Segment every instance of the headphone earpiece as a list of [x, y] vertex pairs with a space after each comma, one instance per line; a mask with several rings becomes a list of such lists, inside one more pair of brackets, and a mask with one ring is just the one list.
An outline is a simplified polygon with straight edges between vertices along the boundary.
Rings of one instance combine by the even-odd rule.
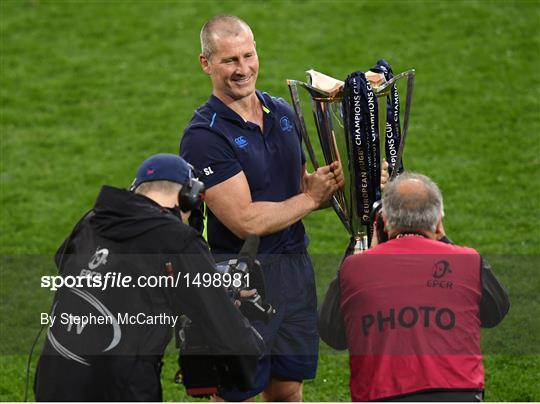
[[178, 201], [181, 211], [185, 213], [193, 210], [199, 207], [201, 203], [204, 199], [204, 194], [205, 188], [204, 183], [195, 178], [191, 178], [189, 184], [183, 186], [181, 190], [178, 195]]

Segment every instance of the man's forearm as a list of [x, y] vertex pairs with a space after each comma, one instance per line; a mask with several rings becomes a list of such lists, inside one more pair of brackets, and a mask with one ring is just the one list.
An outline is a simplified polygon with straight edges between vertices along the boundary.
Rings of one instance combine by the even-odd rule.
[[286, 228], [300, 220], [309, 213], [325, 203], [337, 189], [338, 185], [329, 166], [321, 167], [314, 173], [303, 178], [303, 191], [294, 196], [282, 201], [253, 201], [247, 180], [243, 171], [225, 181], [208, 189], [206, 195], [206, 204], [220, 222], [224, 225], [238, 237], [243, 239], [250, 234], [256, 234], [260, 236], [268, 235]]
[[237, 236], [244, 238], [249, 234], [256, 234], [262, 236], [274, 233], [284, 229], [295, 223], [317, 208], [315, 201], [308, 194], [302, 193], [281, 202], [253, 202], [247, 207], [243, 213], [241, 222], [242, 224], [241, 228], [233, 229]]

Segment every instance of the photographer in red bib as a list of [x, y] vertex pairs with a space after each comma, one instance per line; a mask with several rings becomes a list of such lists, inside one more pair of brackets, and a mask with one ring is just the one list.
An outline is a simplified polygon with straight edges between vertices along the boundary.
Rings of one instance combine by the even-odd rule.
[[382, 220], [387, 241], [379, 243], [375, 234], [373, 248], [363, 253], [346, 257], [338, 274], [341, 297], [327, 298], [321, 309], [320, 321], [321, 333], [330, 336], [324, 340], [337, 349], [348, 349], [350, 356], [350, 389], [352, 401], [482, 401], [484, 385], [484, 373], [480, 343], [480, 327], [493, 327], [501, 321], [510, 307], [506, 291], [493, 274], [490, 267], [474, 249], [453, 245], [445, 235], [443, 225], [443, 200], [438, 186], [428, 177], [417, 174], [403, 173], [385, 187], [382, 204]]

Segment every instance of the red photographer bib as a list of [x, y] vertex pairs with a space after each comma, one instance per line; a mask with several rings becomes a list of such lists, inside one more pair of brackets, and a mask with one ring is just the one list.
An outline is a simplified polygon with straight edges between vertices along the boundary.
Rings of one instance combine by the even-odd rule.
[[484, 373], [480, 348], [480, 329], [479, 306], [481, 298], [480, 257], [476, 250], [451, 245], [417, 236], [406, 236], [383, 243], [364, 253], [348, 257], [345, 261], [340, 273], [341, 297], [341, 307], [344, 318], [350, 355], [350, 380], [351, 396], [354, 401], [367, 401], [433, 389], [484, 389]]

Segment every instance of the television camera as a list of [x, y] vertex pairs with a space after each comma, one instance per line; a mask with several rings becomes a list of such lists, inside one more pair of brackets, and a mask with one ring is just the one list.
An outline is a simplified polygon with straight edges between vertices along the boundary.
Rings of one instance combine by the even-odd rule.
[[[259, 357], [251, 355], [224, 355], [213, 350], [204, 337], [204, 333], [200, 326], [184, 315], [180, 319], [176, 334], [177, 347], [179, 348], [179, 368], [174, 381], [185, 386], [187, 394], [194, 397], [206, 397], [224, 390], [238, 389], [247, 390], [252, 387], [255, 371]], [[216, 270], [222, 274], [226, 273], [239, 282], [232, 282], [227, 291], [233, 302], [240, 302], [240, 311], [251, 321], [259, 320], [267, 323], [276, 311], [270, 304], [265, 302], [265, 290], [264, 277], [260, 263], [256, 258], [259, 242], [259, 236], [248, 236], [237, 258], [217, 263]], [[255, 289], [255, 293], [251, 292], [246, 296], [240, 292]]]

